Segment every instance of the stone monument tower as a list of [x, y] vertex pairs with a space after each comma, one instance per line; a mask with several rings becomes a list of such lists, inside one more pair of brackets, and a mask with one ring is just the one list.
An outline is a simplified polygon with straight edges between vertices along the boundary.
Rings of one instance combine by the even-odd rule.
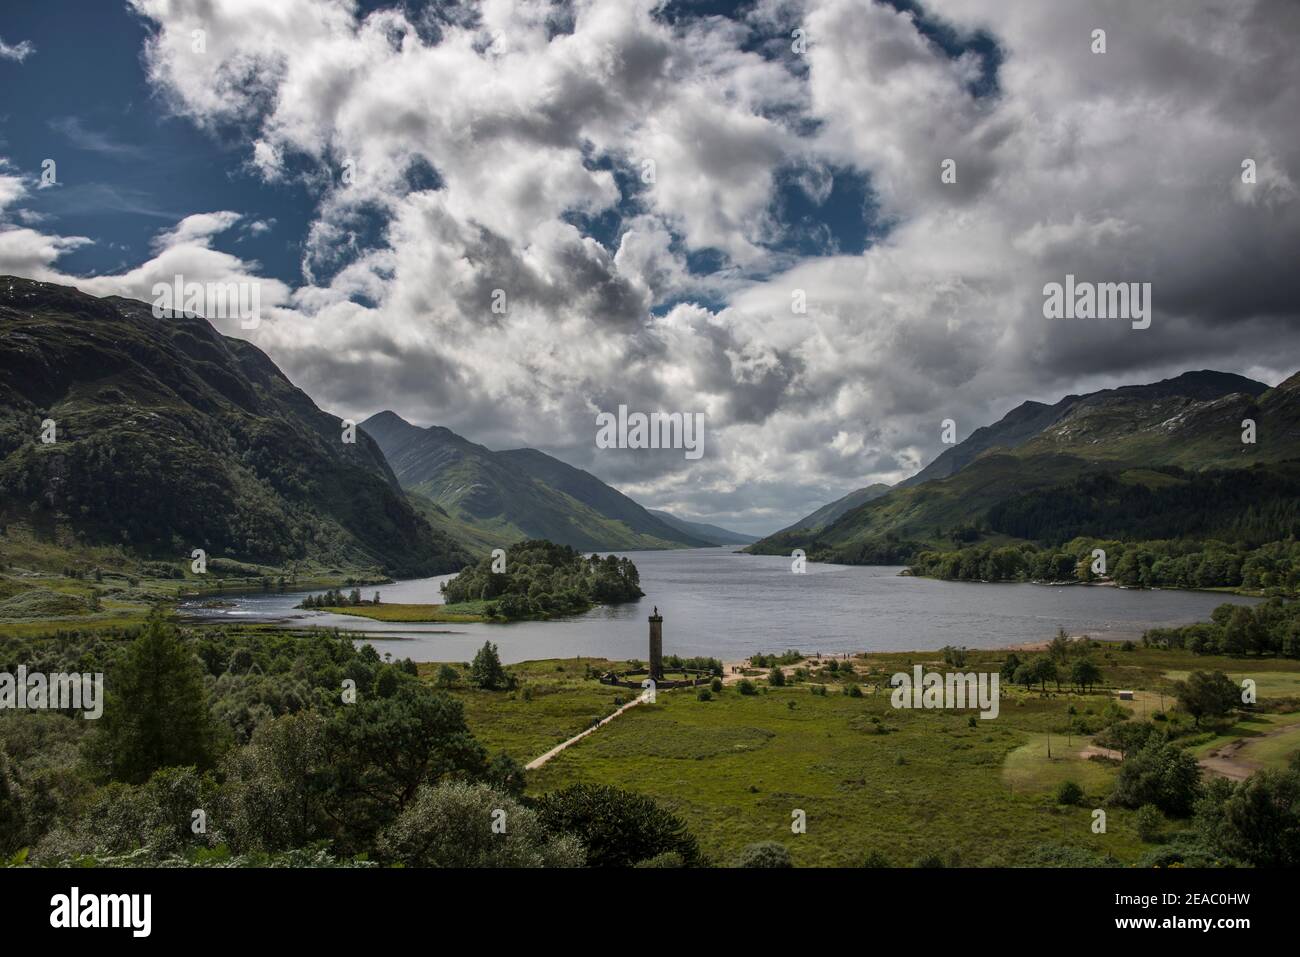
[[652, 615], [648, 617], [649, 625], [649, 677], [656, 681], [661, 681], [663, 677], [662, 650], [662, 619], [655, 605]]

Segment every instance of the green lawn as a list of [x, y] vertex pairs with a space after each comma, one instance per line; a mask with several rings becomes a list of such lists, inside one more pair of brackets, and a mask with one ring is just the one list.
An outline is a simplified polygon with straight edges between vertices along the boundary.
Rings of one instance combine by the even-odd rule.
[[1008, 754], [1002, 768], [1002, 780], [1017, 793], [1052, 795], [1060, 784], [1068, 780], [1078, 783], [1094, 806], [1100, 806], [1101, 802], [1111, 791], [1116, 773], [1114, 765], [1081, 757], [1080, 753], [1093, 741], [1090, 736], [1033, 734], [1027, 743]]

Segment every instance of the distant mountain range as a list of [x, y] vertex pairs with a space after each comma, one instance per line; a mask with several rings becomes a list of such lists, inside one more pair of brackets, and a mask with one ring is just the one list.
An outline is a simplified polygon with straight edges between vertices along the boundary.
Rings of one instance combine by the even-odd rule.
[[646, 509], [651, 515], [691, 536], [719, 545], [741, 545], [756, 542], [759, 537], [729, 530], [711, 524], [680, 519], [665, 511], [653, 509]]
[[[910, 478], [880, 494], [879, 486], [858, 491], [746, 549], [758, 553], [786, 553], [799, 546], [812, 557], [841, 562], [906, 562], [919, 549], [987, 538], [1017, 537], [996, 523], [1024, 513], [1081, 478], [1108, 472], [1124, 482], [1158, 486], [1191, 481], [1180, 474], [1212, 469], [1274, 469], [1281, 463], [1300, 458], [1300, 373], [1273, 388], [1239, 375], [1201, 370], [1159, 382], [1069, 396], [1052, 405], [1027, 401], [990, 426], [980, 428]], [[1242, 442], [1243, 420], [1256, 422], [1256, 442]], [[1252, 479], [1260, 488], [1288, 488], [1287, 481], [1261, 482], [1253, 472]], [[1188, 536], [1209, 532], [1208, 528], [1182, 530]], [[1268, 502], [1257, 502], [1252, 507], [1266, 510]]]
[[[427, 504], [425, 513], [434, 524], [499, 544], [530, 538], [542, 538], [582, 550], [616, 550], [694, 547], [752, 542], [752, 538], [707, 525], [682, 521], [664, 512], [651, 512], [594, 476], [535, 449], [492, 451], [440, 426], [418, 427], [387, 410], [361, 422], [361, 428], [374, 438], [392, 466], [402, 488]], [[434, 509], [450, 523], [441, 522]]]
[[[361, 431], [346, 444], [341, 420], [320, 409], [259, 350], [244, 340], [221, 336], [205, 319], [181, 314], [156, 319], [149, 304], [117, 297], [95, 298], [68, 287], [0, 276], [0, 524], [23, 524], [47, 539], [75, 550], [77, 543], [120, 546], [159, 560], [188, 562], [192, 550], [275, 566], [303, 560], [326, 566], [373, 568], [391, 575], [435, 574], [460, 568], [472, 557], [462, 542], [432, 526], [408, 501], [377, 444]], [[42, 422], [53, 421], [52, 443], [42, 441]]]

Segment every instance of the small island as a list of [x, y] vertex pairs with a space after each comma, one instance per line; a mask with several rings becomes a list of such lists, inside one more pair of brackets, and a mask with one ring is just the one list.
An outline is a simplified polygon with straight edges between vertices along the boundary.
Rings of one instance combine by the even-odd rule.
[[529, 540], [468, 567], [442, 586], [444, 604], [382, 604], [379, 591], [368, 601], [357, 588], [346, 594], [336, 590], [308, 597], [297, 607], [390, 622], [417, 623], [444, 622], [497, 622], [545, 619], [580, 614], [598, 605], [632, 601], [642, 597], [637, 568], [628, 557], [584, 555], [569, 547], [541, 540]]

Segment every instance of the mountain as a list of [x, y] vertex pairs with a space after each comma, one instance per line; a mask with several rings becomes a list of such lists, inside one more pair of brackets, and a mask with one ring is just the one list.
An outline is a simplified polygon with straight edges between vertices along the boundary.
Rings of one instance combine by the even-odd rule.
[[1203, 371], [1186, 373], [1175, 378], [1148, 385], [1129, 386], [1083, 395], [1069, 395], [1051, 406], [1028, 400], [994, 424], [977, 429], [964, 441], [945, 450], [920, 472], [897, 484], [901, 488], [912, 487], [928, 481], [953, 475], [988, 450], [995, 448], [1015, 449], [1044, 432], [1080, 407], [1094, 408], [1115, 402], [1177, 399], [1210, 400], [1237, 393], [1258, 396], [1268, 389], [1266, 385], [1235, 374]]
[[[117, 297], [97, 298], [63, 286], [0, 276], [0, 523], [30, 525], [35, 533], [74, 547], [77, 542], [118, 545], [152, 558], [188, 562], [192, 548], [203, 548], [210, 556], [273, 565], [302, 561], [337, 567], [376, 569], [394, 575], [433, 574], [462, 568], [470, 557], [457, 542], [437, 531], [410, 506], [377, 444], [361, 432], [345, 444], [342, 420], [321, 410], [249, 342], [220, 335], [205, 319], [185, 314], [156, 318], [149, 304]], [[42, 422], [53, 419], [55, 442], [42, 443]]]
[[649, 514], [687, 534], [717, 545], [740, 545], [753, 543], [758, 540], [758, 536], [747, 535], [706, 523], [683, 520], [665, 511], [647, 508]]
[[820, 508], [784, 529], [775, 534], [799, 531], [816, 531], [832, 523], [846, 512], [890, 492], [891, 486], [880, 483], [875, 483], [864, 488], [856, 490]]
[[503, 544], [529, 538], [541, 538], [583, 550], [613, 550], [700, 547], [712, 544], [654, 517], [634, 501], [589, 474], [531, 448], [496, 452], [438, 426], [418, 428], [389, 410], [368, 418], [360, 427], [377, 441], [402, 487], [440, 510], [443, 515]]
[[[903, 562], [924, 547], [1010, 534], [989, 525], [991, 509], [1000, 517], [1024, 514], [1016, 499], [1035, 493], [1047, 498], [1079, 479], [1107, 472], [1126, 482], [1160, 486], [1172, 480], [1167, 468], [1191, 471], [1266, 467], [1300, 457], [1300, 388], [1294, 375], [1276, 388], [1236, 375], [1202, 370], [1148, 385], [1127, 386], [1063, 399], [1052, 406], [1029, 402], [945, 452], [922, 471], [880, 497], [847, 510], [827, 526], [780, 532], [751, 546], [754, 552], [784, 553], [803, 546], [810, 556], [849, 562]], [[1251, 445], [1242, 441], [1243, 419], [1255, 420], [1258, 440]], [[1280, 488], [1286, 484], [1264, 482], [1261, 487]]]

